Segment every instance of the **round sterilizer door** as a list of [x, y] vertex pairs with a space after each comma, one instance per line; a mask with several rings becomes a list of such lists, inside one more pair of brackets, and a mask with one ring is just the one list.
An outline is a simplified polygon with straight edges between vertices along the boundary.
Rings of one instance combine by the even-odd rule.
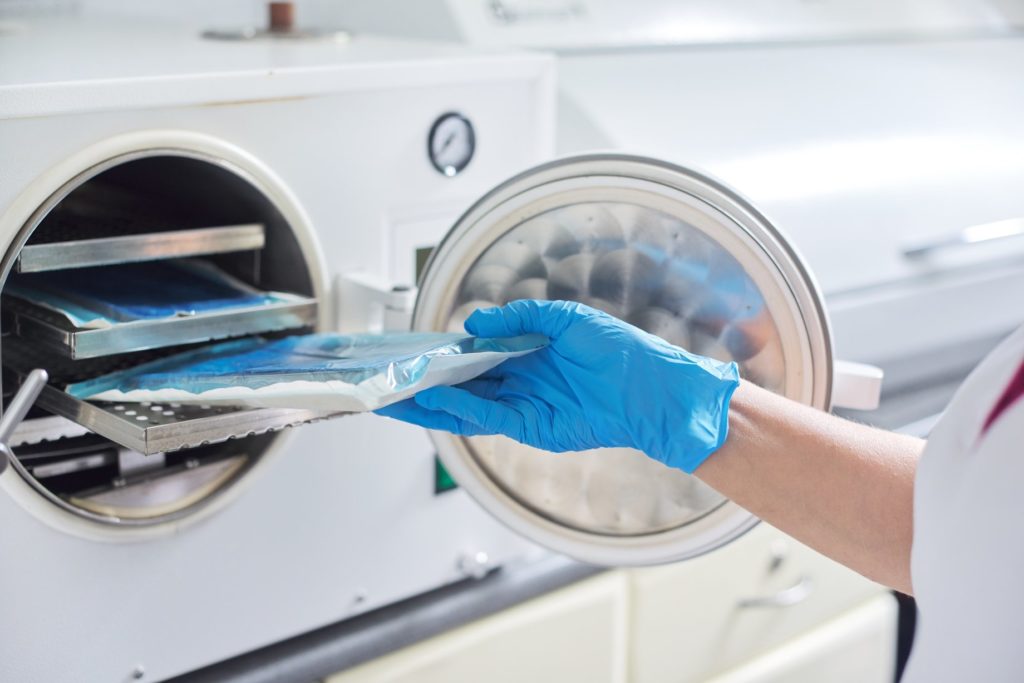
[[[621, 155], [591, 155], [560, 160], [532, 169], [492, 190], [463, 215], [435, 251], [423, 275], [413, 325], [420, 330], [459, 330], [472, 310], [523, 298], [574, 300], [599, 308], [693, 352], [738, 363], [743, 377], [782, 395], [826, 410], [830, 404], [833, 353], [820, 295], [803, 262], [769, 221], [740, 196], [703, 174], [655, 160]], [[612, 565], [637, 565], [671, 561], [702, 554], [733, 540], [757, 523], [753, 516], [697, 479], [627, 448], [556, 454], [533, 449], [501, 437], [461, 437], [432, 433], [441, 459], [453, 476], [486, 510], [525, 536], [552, 549], [589, 562]]]

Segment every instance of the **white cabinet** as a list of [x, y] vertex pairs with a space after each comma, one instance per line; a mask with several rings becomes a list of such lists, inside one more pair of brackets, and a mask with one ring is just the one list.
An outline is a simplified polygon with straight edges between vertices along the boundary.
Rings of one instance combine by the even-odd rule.
[[630, 682], [635, 683], [687, 683], [702, 681], [754, 658], [881, 594], [889, 598], [881, 587], [813, 551], [763, 523], [746, 536], [712, 554], [674, 565], [630, 571]]
[[544, 681], [567, 683], [805, 683], [891, 683], [895, 661], [896, 604], [888, 591], [811, 550], [764, 523], [739, 540], [704, 557], [672, 565], [610, 572], [543, 596], [332, 677], [327, 683], [454, 683]]
[[887, 683], [893, 681], [895, 657], [897, 604], [890, 595], [880, 595], [870, 601], [754, 660], [713, 679], [707, 683]]
[[549, 681], [599, 683], [625, 683], [626, 665], [627, 580], [623, 574], [617, 572], [602, 575], [525, 603], [329, 678], [326, 683], [491, 683], [520, 683], [524, 681]]

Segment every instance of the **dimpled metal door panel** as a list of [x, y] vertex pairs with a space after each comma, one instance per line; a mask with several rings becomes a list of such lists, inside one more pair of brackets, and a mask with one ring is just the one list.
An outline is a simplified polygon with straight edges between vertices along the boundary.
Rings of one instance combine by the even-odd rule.
[[[823, 407], [827, 400], [830, 353], [826, 326], [812, 283], [771, 226], [745, 223], [752, 214], [737, 215], [744, 205], [730, 206], [714, 193], [722, 189], [698, 174], [634, 158], [588, 157], [558, 162], [508, 182], [468, 212], [439, 247], [422, 280], [415, 326], [459, 331], [473, 310], [524, 298], [578, 300], [696, 353], [737, 362], [743, 377], [780, 394]], [[501, 499], [501, 517], [520, 530], [547, 529], [540, 541], [585, 559], [632, 564], [687, 556], [686, 536], [699, 537], [702, 550], [715, 546], [716, 528], [723, 540], [754, 523], [751, 517], [741, 523], [738, 508], [694, 477], [666, 467], [633, 450], [620, 448], [556, 454], [529, 448], [502, 437], [459, 438], [436, 435], [441, 457], [455, 460], [456, 477], [480, 499], [478, 480], [485, 481], [482, 503]], [[621, 554], [629, 547], [646, 546], [648, 553]], [[612, 550], [590, 554], [588, 541]]]

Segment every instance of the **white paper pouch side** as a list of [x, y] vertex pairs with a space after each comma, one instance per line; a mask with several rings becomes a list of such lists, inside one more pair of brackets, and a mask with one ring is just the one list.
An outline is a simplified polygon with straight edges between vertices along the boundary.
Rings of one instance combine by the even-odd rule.
[[277, 383], [258, 388], [242, 387], [224, 387], [198, 393], [172, 388], [153, 390], [110, 390], [91, 396], [89, 400], [138, 403], [143, 402], [222, 405], [305, 409], [328, 413], [339, 412], [367, 412], [392, 404], [433, 386], [458, 384], [474, 378], [506, 360], [533, 352], [536, 348], [513, 352], [484, 351], [469, 354], [441, 355], [430, 358], [426, 371], [420, 380], [401, 390], [395, 390], [386, 374], [378, 374], [358, 384], [351, 384], [337, 380], [317, 381], [303, 380]]

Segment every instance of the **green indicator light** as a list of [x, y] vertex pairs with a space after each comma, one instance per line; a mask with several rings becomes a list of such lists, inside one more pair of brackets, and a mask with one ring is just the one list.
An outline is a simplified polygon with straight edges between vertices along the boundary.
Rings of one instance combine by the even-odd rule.
[[443, 465], [439, 459], [435, 455], [435, 494], [439, 494], [457, 488], [457, 484]]

